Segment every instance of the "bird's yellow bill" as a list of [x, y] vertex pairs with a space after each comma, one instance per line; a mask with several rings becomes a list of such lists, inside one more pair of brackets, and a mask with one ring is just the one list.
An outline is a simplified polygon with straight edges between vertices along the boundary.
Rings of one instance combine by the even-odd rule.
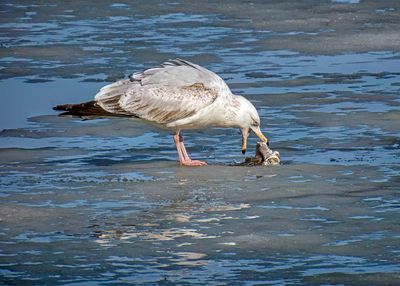
[[268, 143], [268, 139], [264, 136], [260, 130], [253, 130], [253, 133], [254, 131], [256, 135], [264, 142]]
[[[246, 153], [247, 145], [247, 140], [249, 132], [249, 131], [246, 132], [242, 130], [242, 154], [244, 154]], [[268, 144], [268, 139], [264, 136], [259, 128], [259, 127], [255, 128], [251, 128], [252, 130], [261, 140], [262, 141]]]

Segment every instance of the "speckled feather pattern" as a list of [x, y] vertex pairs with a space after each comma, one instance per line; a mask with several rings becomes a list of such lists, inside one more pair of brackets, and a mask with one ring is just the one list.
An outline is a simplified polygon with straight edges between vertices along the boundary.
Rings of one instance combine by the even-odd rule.
[[[129, 79], [125, 79], [103, 87], [95, 97], [96, 102], [105, 110], [111, 113], [138, 117], [162, 125], [176, 129], [184, 127], [196, 128], [222, 121], [224, 119], [212, 117], [231, 116], [240, 108], [240, 103], [231, 92], [225, 82], [216, 74], [198, 65], [180, 59], [176, 59], [164, 63], [159, 67], [148, 69], [142, 72], [130, 75]], [[198, 117], [203, 113], [208, 115], [207, 120], [199, 120]], [[198, 119], [199, 125], [197, 127], [195, 121], [191, 122], [189, 118]], [[220, 114], [222, 109], [226, 110], [226, 114]], [[225, 106], [212, 106], [219, 105]]]

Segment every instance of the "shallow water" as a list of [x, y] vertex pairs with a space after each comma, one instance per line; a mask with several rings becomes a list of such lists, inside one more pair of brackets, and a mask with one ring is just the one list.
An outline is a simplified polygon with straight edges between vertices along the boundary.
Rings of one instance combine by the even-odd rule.
[[[148, 1], [144, 4], [104, 1], [72, 3], [19, 1], [1, 4], [0, 37], [0, 81], [2, 102], [0, 114], [0, 285], [102, 285], [106, 284], [175, 285], [397, 285], [400, 278], [400, 201], [399, 197], [400, 153], [400, 98], [399, 3], [395, 1], [287, 1], [280, 4], [232, 1], [228, 4]], [[234, 129], [212, 129], [185, 133], [185, 139], [193, 157], [205, 160], [211, 165], [201, 168], [178, 167], [176, 152], [170, 135], [138, 120], [108, 119], [85, 120], [57, 116], [50, 108], [57, 104], [90, 100], [100, 87], [134, 71], [178, 56], [202, 64], [221, 75], [235, 93], [244, 94], [258, 107], [264, 131], [271, 141], [272, 149], [280, 151], [283, 164], [275, 167], [231, 167], [230, 163], [242, 161], [239, 131]], [[253, 135], [248, 145], [255, 147], [256, 139]]]

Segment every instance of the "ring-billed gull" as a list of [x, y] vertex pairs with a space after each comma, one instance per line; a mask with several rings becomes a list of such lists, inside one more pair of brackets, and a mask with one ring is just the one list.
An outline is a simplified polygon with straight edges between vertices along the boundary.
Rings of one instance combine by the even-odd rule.
[[177, 59], [164, 62], [161, 66], [147, 69], [142, 72], [130, 75], [128, 79], [124, 79], [105, 86], [97, 93], [93, 101], [77, 104], [58, 105], [53, 109], [64, 111], [63, 115], [91, 116], [110, 116], [137, 117], [149, 121], [172, 131], [178, 154], [180, 165], [195, 166], [208, 165], [204, 162], [191, 159], [188, 154], [184, 145], [181, 130], [192, 129], [201, 129], [209, 126], [228, 127], [239, 127], [242, 137], [242, 154], [246, 152], [248, 135], [252, 130], [264, 143], [269, 141], [263, 134], [260, 129], [260, 119], [256, 109], [251, 102], [242, 96], [234, 95], [224, 81], [216, 74], [205, 68], [182, 59]]

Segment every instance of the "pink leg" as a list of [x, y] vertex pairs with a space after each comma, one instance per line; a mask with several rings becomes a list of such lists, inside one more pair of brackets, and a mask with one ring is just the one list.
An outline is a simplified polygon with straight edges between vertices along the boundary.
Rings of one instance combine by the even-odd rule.
[[180, 144], [180, 138], [179, 134], [174, 134], [173, 136], [174, 142], [175, 142], [178, 154], [178, 157], [181, 164], [182, 164], [183, 161], [185, 161], [185, 156], [182, 151]]
[[184, 157], [185, 158], [189, 158], [187, 151], [183, 142], [183, 137], [180, 133], [178, 136], [179, 136], [179, 142], [178, 140], [180, 148]]
[[203, 166], [207, 165], [207, 163], [202, 161], [194, 160], [192, 160], [189, 156], [183, 143], [183, 138], [178, 132], [173, 135], [173, 136], [176, 146], [178, 153], [179, 160], [181, 165], [190, 166]]

